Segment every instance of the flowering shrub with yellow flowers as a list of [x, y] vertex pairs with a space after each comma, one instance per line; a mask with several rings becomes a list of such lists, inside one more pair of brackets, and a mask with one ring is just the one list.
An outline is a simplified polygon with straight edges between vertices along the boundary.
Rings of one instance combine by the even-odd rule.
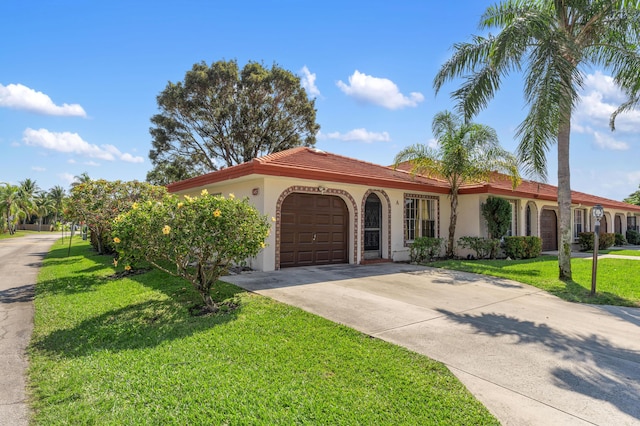
[[207, 309], [214, 312], [219, 308], [211, 296], [211, 289], [228, 267], [243, 263], [246, 259], [256, 256], [265, 245], [265, 240], [269, 234], [270, 222], [245, 200], [239, 200], [234, 197], [213, 196], [204, 192], [198, 197], [167, 195], [161, 200], [141, 203], [115, 219], [112, 229], [112, 239], [119, 254], [119, 264], [126, 268], [132, 266], [132, 262], [143, 259], [155, 267], [175, 276], [186, 278], [200, 294]]

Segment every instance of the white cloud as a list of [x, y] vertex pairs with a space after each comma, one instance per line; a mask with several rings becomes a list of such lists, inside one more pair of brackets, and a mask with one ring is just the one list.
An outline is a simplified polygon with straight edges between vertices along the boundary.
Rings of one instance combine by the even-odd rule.
[[414, 107], [424, 100], [424, 96], [418, 92], [413, 92], [406, 96], [401, 93], [395, 83], [388, 79], [374, 77], [360, 72], [356, 70], [353, 75], [349, 77], [349, 85], [340, 80], [336, 85], [347, 95], [352, 96], [359, 101], [379, 105], [389, 109], [400, 109], [406, 107]]
[[67, 163], [72, 164], [76, 164], [76, 160], [71, 158], [72, 159], [68, 159], [67, 162]]
[[357, 128], [359, 129], [354, 129], [346, 133], [334, 132], [325, 134], [320, 132], [318, 134], [318, 139], [332, 139], [346, 141], [356, 141], [369, 143], [374, 142], [386, 142], [391, 141], [389, 133], [385, 132], [378, 133], [374, 132], [370, 132], [363, 128]]
[[68, 184], [70, 184], [75, 181], [75, 178], [73, 174], [68, 173], [64, 172], [66, 173], [61, 173], [57, 175], [62, 181]]
[[88, 161], [83, 163], [85, 165], [86, 165], [94, 167], [100, 166], [100, 164], [94, 161]]
[[49, 96], [41, 92], [38, 92], [28, 87], [21, 84], [10, 84], [6, 86], [0, 84], [0, 107], [6, 107], [16, 109], [25, 110], [41, 114], [59, 116], [75, 116], [86, 117], [86, 113], [80, 104], [67, 104], [65, 103], [60, 106], [55, 104]]
[[593, 134], [594, 140], [595, 145], [603, 149], [615, 150], [619, 150], [621, 151], [630, 149], [627, 143], [616, 140], [612, 136], [595, 131]]
[[427, 145], [429, 148], [436, 149], [439, 147], [439, 144], [437, 140], [433, 138], [431, 138], [427, 143]]
[[633, 171], [635, 172], [631, 172], [627, 173], [626, 178], [627, 176], [627, 180], [630, 184], [637, 185], [640, 183], [640, 171]]
[[135, 163], [140, 163], [145, 160], [141, 157], [135, 157], [127, 153], [121, 153], [114, 145], [105, 145], [99, 146], [86, 142], [76, 133], [64, 132], [60, 133], [56, 132], [51, 132], [45, 129], [34, 130], [28, 127], [23, 134], [23, 141], [26, 145], [39, 147], [60, 152], [78, 154], [87, 157], [110, 161], [118, 160]]
[[32, 165], [31, 170], [38, 172], [45, 172], [46, 170], [46, 168], [38, 166], [33, 166]]
[[[594, 132], [593, 128], [596, 127], [609, 130], [609, 122], [611, 115], [625, 99], [625, 96], [615, 84], [612, 77], [602, 74], [599, 70], [594, 73], [587, 75], [585, 79], [585, 85], [581, 95], [581, 101], [576, 109], [572, 125], [573, 130], [583, 133], [591, 134]], [[631, 132], [635, 133], [640, 125], [640, 111], [634, 110], [619, 115], [616, 120], [616, 132], [624, 133]]]
[[303, 87], [311, 97], [316, 97], [320, 96], [320, 92], [315, 83], [316, 78], [316, 74], [310, 72], [306, 65], [300, 71], [302, 74], [301, 79], [301, 83]]

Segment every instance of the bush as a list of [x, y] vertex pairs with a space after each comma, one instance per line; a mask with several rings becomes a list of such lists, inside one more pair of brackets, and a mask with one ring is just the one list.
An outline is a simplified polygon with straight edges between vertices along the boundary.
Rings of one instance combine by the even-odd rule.
[[500, 238], [508, 232], [511, 223], [512, 211], [511, 204], [505, 199], [498, 197], [489, 196], [485, 203], [481, 207], [482, 214], [487, 223], [489, 235], [492, 238]]
[[[584, 233], [579, 233], [578, 242], [582, 251], [589, 251], [593, 250], [594, 246], [594, 232], [582, 232]], [[599, 241], [598, 248], [601, 250], [607, 249], [614, 245], [615, 239], [615, 234], [611, 233], [604, 233], [599, 235]]]
[[627, 244], [627, 239], [626, 241], [625, 236], [619, 233], [615, 233], [615, 240], [614, 245], [617, 246], [622, 246]]
[[204, 189], [201, 197], [193, 198], [185, 196], [184, 201], [174, 195], [165, 195], [161, 201], [150, 201], [133, 204], [131, 210], [117, 217], [113, 222], [112, 237], [120, 257], [118, 261], [126, 270], [131, 269], [131, 263], [143, 259], [169, 274], [187, 279], [199, 293], [209, 311], [215, 312], [219, 308], [211, 296], [211, 289], [221, 275], [233, 264], [254, 256], [264, 247], [270, 226], [266, 218], [245, 200], [239, 201], [233, 197], [211, 196]]
[[496, 239], [492, 239], [481, 237], [464, 236], [459, 239], [457, 243], [460, 247], [465, 249], [469, 249], [475, 252], [478, 259], [483, 259], [489, 256], [494, 256], [498, 249], [500, 244], [500, 240]]
[[532, 236], [513, 236], [504, 238], [504, 249], [506, 256], [507, 256], [513, 259], [528, 259], [538, 257], [542, 250], [542, 240], [540, 237]]
[[626, 238], [629, 244], [636, 245], [640, 245], [640, 232], [630, 229], [626, 231]]
[[411, 262], [419, 263], [432, 260], [440, 254], [441, 249], [444, 239], [431, 237], [419, 237], [414, 240], [410, 247], [410, 254]]

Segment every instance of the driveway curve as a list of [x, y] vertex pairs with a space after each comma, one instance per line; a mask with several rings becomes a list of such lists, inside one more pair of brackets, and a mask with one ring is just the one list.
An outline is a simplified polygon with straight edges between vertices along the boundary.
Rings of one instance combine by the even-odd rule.
[[54, 242], [60, 238], [59, 234], [45, 232], [22, 237], [0, 240], [0, 372], [0, 425], [22, 426], [28, 424], [29, 415], [25, 385], [27, 362], [26, 351], [33, 329], [33, 303], [34, 289], [39, 268], [43, 259]]
[[375, 337], [400, 345], [444, 363], [504, 425], [640, 425], [640, 309], [608, 306], [585, 305], [566, 302], [534, 287], [512, 281], [478, 275], [403, 264], [378, 264], [364, 266], [346, 265], [287, 269], [268, 273], [256, 272], [223, 278], [246, 289], [301, 308]]

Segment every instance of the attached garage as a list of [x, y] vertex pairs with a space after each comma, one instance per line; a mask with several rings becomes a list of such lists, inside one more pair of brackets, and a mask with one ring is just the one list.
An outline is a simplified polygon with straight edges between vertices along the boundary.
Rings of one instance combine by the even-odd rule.
[[285, 198], [282, 204], [281, 213], [280, 268], [290, 267], [348, 263], [348, 233], [349, 213], [345, 203], [339, 196], [305, 193], [292, 193]]
[[541, 227], [542, 249], [544, 251], [553, 251], [558, 250], [557, 216], [555, 211], [550, 209], [542, 209], [540, 221]]

